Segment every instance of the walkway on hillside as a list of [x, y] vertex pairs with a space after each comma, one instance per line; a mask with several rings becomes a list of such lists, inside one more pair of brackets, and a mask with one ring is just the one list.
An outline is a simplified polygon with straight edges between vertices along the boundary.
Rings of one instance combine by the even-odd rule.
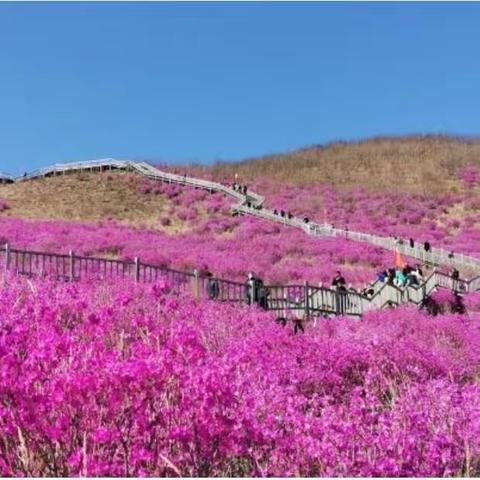
[[[461, 254], [457, 254], [451, 259], [448, 252], [442, 249], [434, 248], [429, 252], [418, 246], [411, 248], [408, 244], [398, 245], [392, 239], [370, 234], [344, 230], [312, 222], [306, 223], [301, 219], [294, 217], [290, 219], [274, 214], [273, 210], [263, 207], [264, 198], [256, 193], [248, 191], [246, 195], [230, 187], [219, 183], [187, 176], [165, 172], [145, 162], [124, 161], [112, 159], [101, 159], [99, 160], [55, 165], [41, 169], [21, 177], [16, 178], [5, 176], [2, 181], [9, 182], [18, 182], [53, 176], [86, 171], [111, 171], [116, 170], [133, 171], [149, 178], [161, 181], [200, 188], [215, 192], [221, 192], [234, 198], [237, 203], [230, 208], [233, 214], [249, 215], [295, 228], [301, 228], [307, 235], [341, 237], [360, 242], [365, 242], [389, 250], [397, 248], [402, 254], [433, 265], [448, 265], [461, 270], [468, 268], [480, 271], [480, 259]], [[447, 286], [446, 276], [435, 271], [420, 289], [408, 288], [404, 290], [408, 293], [400, 293], [398, 288], [385, 285], [376, 285], [376, 294], [381, 291], [381, 301], [370, 301], [361, 310], [370, 310], [375, 303], [374, 308], [380, 308], [386, 303], [391, 302], [396, 304], [414, 301], [418, 304], [419, 290], [424, 295], [439, 286]], [[480, 289], [480, 277], [476, 277], [467, 283], [469, 292]]]

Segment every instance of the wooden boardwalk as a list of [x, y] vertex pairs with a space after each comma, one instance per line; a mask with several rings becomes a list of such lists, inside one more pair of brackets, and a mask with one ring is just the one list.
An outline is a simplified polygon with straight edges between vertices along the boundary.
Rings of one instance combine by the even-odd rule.
[[[16, 178], [4, 174], [5, 181], [12, 182], [30, 181], [47, 177], [88, 171], [96, 172], [120, 170], [134, 172], [155, 180], [200, 188], [215, 192], [221, 192], [237, 201], [231, 208], [233, 214], [249, 215], [295, 228], [301, 228], [307, 235], [318, 236], [343, 237], [355, 241], [368, 243], [381, 248], [389, 250], [396, 248], [404, 255], [432, 265], [454, 267], [460, 270], [467, 269], [480, 271], [480, 259], [457, 253], [452, 258], [449, 252], [435, 247], [428, 252], [418, 245], [413, 248], [406, 244], [397, 244], [393, 239], [365, 233], [344, 230], [312, 222], [306, 223], [301, 219], [294, 217], [290, 219], [274, 214], [273, 210], [263, 207], [264, 197], [248, 190], [246, 195], [230, 187], [216, 182], [165, 172], [145, 162], [124, 161], [108, 158], [98, 160], [64, 164], [56, 164]], [[375, 295], [370, 300], [358, 294], [349, 293], [345, 299], [339, 300], [337, 293], [327, 289], [315, 289], [309, 286], [301, 286], [304, 290], [294, 297], [302, 299], [296, 302], [306, 313], [320, 305], [328, 312], [343, 310], [347, 313], [359, 315], [366, 311], [381, 308], [387, 305], [397, 305], [405, 303], [420, 303], [424, 297], [439, 287], [453, 288], [453, 281], [445, 274], [435, 271], [419, 288], [409, 287], [402, 289], [385, 284], [375, 283]], [[470, 280], [459, 282], [466, 291], [480, 291], [480, 275]], [[278, 298], [271, 303], [277, 303], [280, 309], [282, 301]], [[278, 288], [283, 289], [291, 287], [283, 286]], [[338, 300], [332, 300], [336, 294]], [[333, 292], [328, 294], [323, 291]], [[349, 305], [348, 310], [344, 305]]]
[[[137, 282], [150, 283], [165, 279], [171, 287], [172, 293], [180, 294], [188, 291], [197, 298], [242, 305], [247, 303], [246, 284], [210, 276], [198, 271], [189, 272], [143, 263], [138, 257], [131, 261], [114, 260], [105, 258], [76, 255], [71, 251], [67, 254], [14, 249], [7, 243], [0, 252], [0, 262], [5, 273], [25, 276], [29, 278], [48, 278], [63, 281], [94, 280], [132, 280]], [[334, 289], [309, 285], [307, 281], [302, 285], [265, 285], [269, 293], [268, 302], [268, 311], [274, 311], [280, 317], [295, 316], [305, 318], [340, 315], [358, 317], [367, 312], [408, 303], [420, 305], [425, 297], [439, 287], [466, 292], [474, 291], [477, 286], [473, 281], [454, 281], [447, 275], [440, 272], [433, 272], [421, 286], [400, 288], [383, 283], [376, 282], [374, 295], [370, 298], [356, 292], [340, 292]], [[218, 287], [215, 295], [211, 295], [210, 284], [215, 281]]]

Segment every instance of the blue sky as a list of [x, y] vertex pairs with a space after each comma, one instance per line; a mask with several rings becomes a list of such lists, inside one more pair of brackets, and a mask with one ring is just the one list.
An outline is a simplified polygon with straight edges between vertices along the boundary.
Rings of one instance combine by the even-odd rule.
[[356, 139], [370, 136], [413, 133], [448, 133], [474, 135], [480, 131], [480, 4], [362, 3], [313, 4], [235, 3], [142, 3], [0, 3], [0, 169], [16, 173], [53, 163], [110, 156], [120, 158], [143, 158], [167, 162], [229, 160], [283, 151], [339, 139]]

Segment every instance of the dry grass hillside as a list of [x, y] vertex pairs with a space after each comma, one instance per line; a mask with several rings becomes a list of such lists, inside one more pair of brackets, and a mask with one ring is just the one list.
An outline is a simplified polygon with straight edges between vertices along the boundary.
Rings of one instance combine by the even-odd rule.
[[[247, 183], [253, 180], [269, 179], [281, 189], [284, 182], [306, 185], [314, 183], [330, 184], [342, 188], [364, 187], [375, 191], [412, 191], [421, 193], [454, 191], [464, 188], [457, 178], [457, 170], [464, 165], [480, 165], [480, 141], [441, 136], [409, 137], [371, 139], [359, 142], [341, 142], [307, 148], [284, 154], [249, 159], [236, 163], [218, 163], [212, 166], [175, 167], [179, 171], [189, 171], [194, 175], [213, 177], [220, 181], [232, 181], [235, 173], [239, 173], [239, 182]], [[9, 208], [0, 215], [35, 219], [100, 220], [112, 218], [126, 225], [160, 229], [172, 233], [187, 231], [189, 227], [186, 222], [171, 214], [172, 204], [164, 195], [145, 195], [140, 188], [144, 179], [138, 175], [121, 172], [73, 174], [8, 185], [0, 185], [0, 199], [5, 200]], [[172, 218], [170, 225], [160, 226], [159, 218], [166, 215]], [[200, 218], [209, 217], [205, 212], [199, 211]]]
[[288, 153], [248, 159], [238, 163], [218, 163], [211, 167], [191, 166], [193, 171], [209, 174], [218, 180], [232, 179], [237, 172], [241, 181], [246, 182], [264, 177], [277, 182], [293, 182], [298, 184], [325, 183], [348, 188], [362, 186], [370, 190], [406, 190], [424, 193], [454, 190], [460, 186], [454, 175], [458, 168], [467, 165], [480, 165], [480, 141], [444, 136], [411, 136], [409, 137], [377, 138], [356, 142], [339, 142], [321, 146], [315, 146]]
[[126, 225], [138, 226], [161, 229], [175, 233], [182, 231], [183, 226], [181, 221], [173, 221], [171, 225], [164, 227], [159, 225], [159, 217], [169, 206], [169, 202], [162, 195], [145, 195], [141, 193], [140, 184], [143, 180], [140, 176], [122, 172], [113, 173], [86, 173], [72, 174], [12, 184], [0, 185], [0, 197], [7, 202], [9, 208], [2, 212], [1, 216], [11, 216], [32, 219], [61, 219], [77, 221], [102, 220], [112, 218]]

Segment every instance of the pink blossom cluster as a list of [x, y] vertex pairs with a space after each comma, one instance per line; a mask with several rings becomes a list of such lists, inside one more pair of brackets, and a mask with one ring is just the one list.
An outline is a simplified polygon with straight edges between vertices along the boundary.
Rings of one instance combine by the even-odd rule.
[[[62, 253], [72, 250], [77, 254], [96, 256], [114, 255], [120, 259], [131, 260], [138, 256], [145, 263], [168, 266], [189, 271], [208, 268], [217, 276], [233, 280], [243, 280], [249, 271], [254, 271], [269, 283], [302, 283], [306, 280], [316, 285], [320, 282], [329, 283], [339, 268], [349, 284], [362, 285], [375, 278], [375, 271], [391, 264], [393, 257], [392, 253], [367, 244], [363, 244], [340, 238], [316, 238], [306, 235], [303, 231], [249, 217], [234, 217], [221, 215], [216, 218], [199, 219], [190, 230], [182, 234], [170, 235], [161, 231], [123, 226], [111, 221], [88, 223], [61, 221], [31, 221], [13, 218], [0, 218], [0, 243], [8, 242], [16, 248]], [[168, 216], [161, 221], [168, 222]]]
[[477, 380], [480, 357], [480, 317], [476, 314], [468, 316], [442, 315], [432, 318], [410, 308], [369, 314], [357, 322], [344, 318], [326, 319], [307, 325], [305, 334], [294, 335], [290, 325], [282, 327], [274, 322], [274, 315], [251, 308], [196, 301], [188, 296], [169, 296], [169, 284], [162, 282], [152, 286], [130, 283], [53, 283], [6, 277], [0, 286], [0, 474], [6, 476], [474, 476], [480, 474], [480, 391]]

